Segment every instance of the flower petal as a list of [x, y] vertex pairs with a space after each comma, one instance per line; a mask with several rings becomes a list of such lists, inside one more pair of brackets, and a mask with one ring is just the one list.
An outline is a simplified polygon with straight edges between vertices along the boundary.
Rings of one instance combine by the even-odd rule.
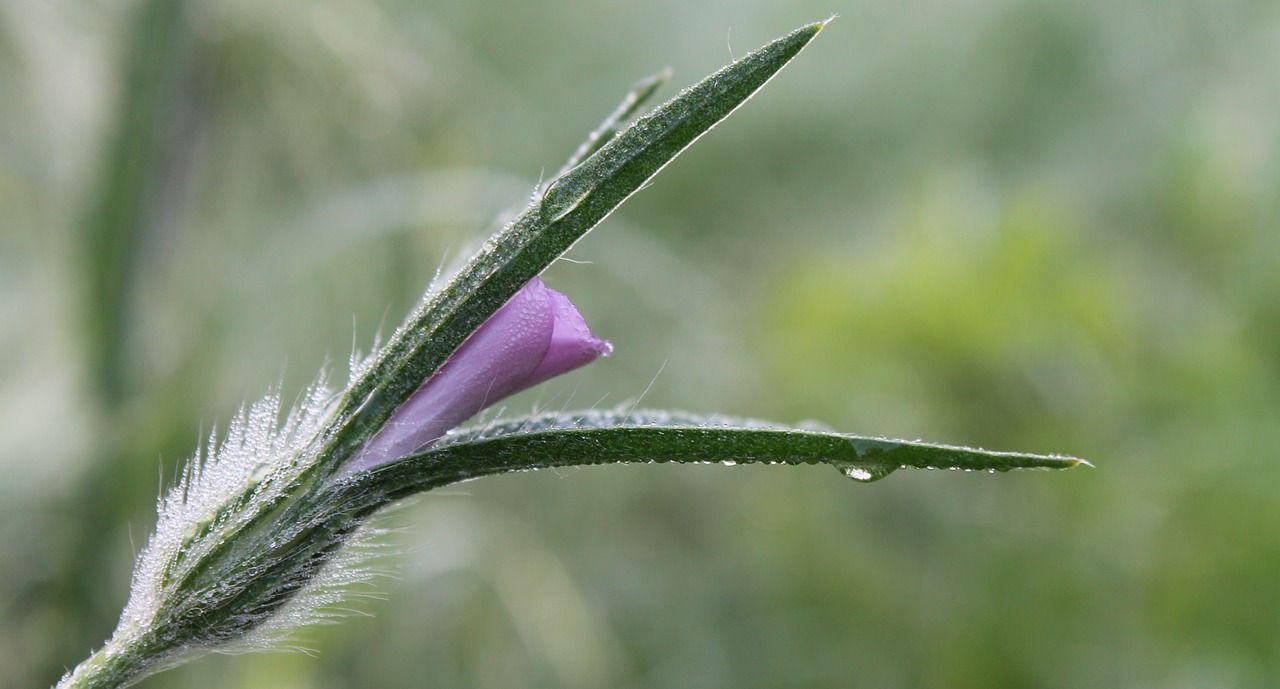
[[369, 443], [349, 462], [348, 471], [367, 468], [402, 457], [422, 447], [493, 403], [556, 376], [579, 367], [611, 352], [611, 345], [593, 336], [578, 311], [565, 296], [546, 287], [536, 276], [483, 324], [459, 348], [393, 415]]
[[533, 386], [562, 374], [576, 369], [612, 352], [611, 344], [594, 336], [578, 311], [566, 296], [553, 290], [546, 289], [555, 320], [548, 350], [541, 363], [525, 383], [522, 389]]

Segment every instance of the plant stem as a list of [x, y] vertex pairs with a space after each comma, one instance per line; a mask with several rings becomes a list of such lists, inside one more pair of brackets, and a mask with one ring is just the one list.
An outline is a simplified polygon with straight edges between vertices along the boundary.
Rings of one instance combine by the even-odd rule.
[[114, 637], [105, 645], [96, 651], [72, 671], [65, 675], [56, 686], [56, 689], [118, 689], [129, 686], [160, 669], [153, 660], [149, 660], [145, 642], [137, 641], [133, 643], [124, 642]]

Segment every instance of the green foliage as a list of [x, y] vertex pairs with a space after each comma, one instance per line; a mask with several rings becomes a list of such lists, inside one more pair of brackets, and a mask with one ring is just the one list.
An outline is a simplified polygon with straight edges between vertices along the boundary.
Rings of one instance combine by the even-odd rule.
[[684, 463], [830, 465], [851, 479], [869, 484], [902, 468], [1000, 472], [1031, 468], [1048, 469], [1072, 468], [1084, 463], [1076, 458], [996, 452], [915, 442], [766, 426], [758, 422], [720, 417], [699, 417], [641, 410], [622, 410], [610, 413], [558, 414], [520, 418], [470, 431], [458, 431], [445, 442], [355, 479], [349, 491], [374, 494], [377, 504], [475, 478], [516, 471], [624, 463]]
[[177, 26], [202, 78], [159, 75], [192, 88], [190, 104], [163, 112], [184, 151], [163, 174], [190, 181], [140, 237], [120, 295], [130, 328], [115, 364], [123, 396], [101, 395], [84, 313], [83, 228], [111, 174], [109, 142], [121, 137], [130, 51], [142, 3], [0, 3], [0, 504], [0, 685], [45, 685], [109, 633], [125, 597], [132, 548], [151, 522], [158, 471], [167, 479], [208, 429], [271, 380], [297, 391], [325, 358], [344, 359], [353, 338], [407, 310], [441, 260], [500, 224], [639, 70], [670, 64], [683, 84], [798, 20], [836, 10], [845, 15], [814, 60], [719, 130], [574, 252], [547, 275], [619, 349], [608, 364], [507, 405], [512, 413], [643, 397], [643, 407], [677, 406], [975, 445], [1063, 451], [1097, 460], [1099, 471], [985, 477], [922, 473], [859, 490], [822, 468], [612, 467], [488, 479], [405, 508], [401, 578], [378, 587], [392, 601], [362, 604], [374, 617], [312, 634], [319, 655], [210, 659], [140, 686], [849, 686], [981, 687], [1270, 686], [1280, 681], [1274, 614], [1265, 602], [1276, 578], [1280, 365], [1280, 243], [1276, 8], [1266, 3], [993, 2], [780, 6], [775, 3], [542, 5], [480, 2], [191, 3]]
[[[327, 461], [341, 463], [352, 450], [368, 439], [409, 396], [442, 365], [463, 341], [516, 293], [643, 186], [691, 144], [745, 102], [808, 44], [824, 25], [818, 22], [797, 29], [709, 76], [639, 119], [541, 188], [528, 208], [493, 237], [400, 328], [339, 402], [335, 413], [341, 420], [332, 444], [350, 449], [335, 451]], [[620, 111], [652, 94], [651, 86], [643, 85], [625, 99]], [[597, 129], [588, 137], [587, 146], [600, 136]], [[608, 128], [617, 111], [604, 122]]]
[[[533, 433], [522, 427], [486, 430], [485, 437], [467, 443], [461, 434], [449, 446], [388, 464], [394, 471], [351, 471], [352, 454], [390, 424], [414, 422], [391, 415], [519, 291], [693, 142], [747, 100], [810, 41], [824, 25], [817, 22], [799, 29], [732, 63], [616, 133], [610, 130], [652, 93], [657, 81], [642, 82], [574, 154], [569, 166], [536, 195], [528, 209], [487, 241], [447, 283], [429, 293], [387, 343], [362, 361], [353, 356], [350, 382], [340, 393], [330, 393], [324, 374], [282, 421], [279, 397], [273, 393], [240, 413], [220, 439], [216, 432], [160, 500], [156, 526], [135, 566], [129, 600], [109, 641], [62, 678], [58, 688], [109, 689], [125, 686], [209, 652], [272, 648], [303, 627], [329, 620], [344, 590], [368, 583], [371, 575], [359, 554], [370, 535], [363, 521], [396, 500], [471, 477], [546, 467], [647, 460], [685, 462], [714, 457], [799, 463], [833, 462], [864, 482], [918, 462], [1005, 470], [1022, 466], [1075, 466], [1075, 460], [986, 454], [955, 448], [750, 428], [634, 427], [625, 416], [565, 417], [566, 427], [555, 418]], [[511, 325], [497, 336], [522, 337]], [[589, 417], [595, 428], [578, 428]]]

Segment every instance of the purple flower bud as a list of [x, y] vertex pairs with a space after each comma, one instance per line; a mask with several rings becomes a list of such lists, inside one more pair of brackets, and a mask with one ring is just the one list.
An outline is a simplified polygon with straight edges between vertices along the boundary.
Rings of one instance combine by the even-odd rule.
[[536, 276], [484, 323], [455, 351], [442, 367], [402, 404], [378, 433], [349, 461], [348, 472], [368, 468], [408, 455], [432, 441], [486, 407], [516, 393], [584, 365], [611, 352], [611, 344], [595, 337], [567, 297], [546, 287]]

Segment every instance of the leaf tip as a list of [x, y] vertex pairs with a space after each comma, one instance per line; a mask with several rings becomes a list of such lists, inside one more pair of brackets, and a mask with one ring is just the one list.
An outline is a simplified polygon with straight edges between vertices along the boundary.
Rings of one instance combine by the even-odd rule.
[[1043, 468], [1064, 470], [1077, 468], [1082, 466], [1091, 469], [1097, 468], [1093, 463], [1085, 459], [1066, 455], [1046, 455], [1042, 457], [1047, 461], [1041, 465]]
[[673, 76], [673, 71], [671, 67], [667, 66], [659, 72], [648, 76], [642, 79], [632, 86], [631, 92], [631, 97], [635, 98], [638, 104], [646, 100], [651, 96], [659, 89], [667, 84]]
[[828, 18], [828, 19], [808, 24], [796, 30], [793, 35], [798, 34], [804, 36], [806, 42], [815, 36], [831, 21], [835, 18], [835, 14]]
[[834, 14], [824, 20], [807, 24], [793, 31], [789, 34], [777, 40], [776, 43], [788, 43], [795, 47], [796, 52], [806, 46], [823, 29], [832, 21], [836, 19], [838, 15]]

